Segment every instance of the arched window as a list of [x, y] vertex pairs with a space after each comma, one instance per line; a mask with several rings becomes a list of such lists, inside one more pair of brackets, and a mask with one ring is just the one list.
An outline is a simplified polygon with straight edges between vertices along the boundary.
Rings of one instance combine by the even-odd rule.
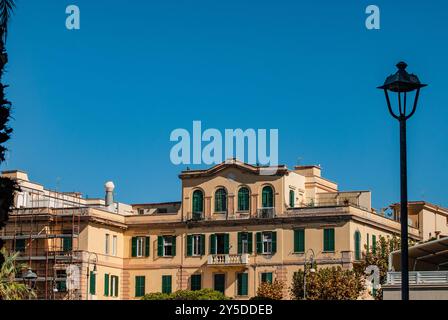
[[193, 217], [197, 217], [195, 218], [202, 216], [203, 212], [203, 192], [199, 190], [195, 190], [193, 193], [193, 197], [192, 206]]
[[223, 188], [219, 188], [215, 193], [215, 212], [226, 212], [227, 210], [227, 193], [225, 189]]
[[262, 191], [262, 208], [273, 208], [274, 206], [274, 202], [273, 191], [272, 187], [268, 186], [265, 186]]
[[238, 211], [249, 211], [250, 209], [250, 202], [249, 195], [250, 193], [248, 188], [247, 187], [243, 187], [239, 189], [238, 194]]
[[295, 194], [294, 190], [290, 190], [289, 193], [289, 206], [292, 208], [294, 208], [295, 204]]
[[358, 231], [356, 231], [355, 234], [355, 260], [361, 260], [361, 233]]

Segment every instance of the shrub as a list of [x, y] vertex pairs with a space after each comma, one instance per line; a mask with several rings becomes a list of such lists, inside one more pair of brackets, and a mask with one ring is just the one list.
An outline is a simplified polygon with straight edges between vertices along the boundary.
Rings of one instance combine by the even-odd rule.
[[146, 294], [141, 300], [228, 300], [230, 299], [220, 292], [209, 289], [202, 289], [197, 291], [185, 290], [179, 290], [170, 294], [158, 293], [154, 293]]

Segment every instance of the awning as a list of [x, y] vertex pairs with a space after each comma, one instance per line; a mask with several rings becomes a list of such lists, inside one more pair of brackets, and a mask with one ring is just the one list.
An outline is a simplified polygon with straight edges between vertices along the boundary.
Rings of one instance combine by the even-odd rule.
[[[448, 237], [447, 237], [431, 241], [413, 246], [409, 248], [409, 271], [425, 271], [448, 270]], [[389, 271], [397, 271], [401, 270], [401, 265], [400, 261], [401, 257], [401, 250], [390, 252], [389, 261]]]

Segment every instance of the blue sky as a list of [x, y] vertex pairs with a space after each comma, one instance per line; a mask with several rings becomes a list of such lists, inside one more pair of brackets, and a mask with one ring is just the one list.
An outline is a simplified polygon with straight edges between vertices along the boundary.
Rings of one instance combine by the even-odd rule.
[[[399, 166], [398, 123], [389, 116], [382, 93], [376, 89], [395, 68], [397, 61], [405, 60], [422, 81], [431, 84], [422, 93], [418, 112], [408, 123], [409, 162], [409, 196], [411, 200], [424, 200], [448, 207], [445, 184], [448, 179], [445, 160], [448, 155], [446, 92], [448, 68], [447, 22], [448, 8], [446, 1], [309, 1], [261, 0], [119, 1], [115, 0], [29, 1], [18, 1], [7, 44], [10, 61], [5, 81], [9, 84], [8, 97], [14, 104], [14, 134], [7, 163], [1, 169], [20, 169], [28, 172], [31, 179], [52, 188], [67, 191], [80, 191], [91, 197], [103, 196], [103, 185], [106, 180], [114, 180], [119, 201], [132, 203], [180, 200], [180, 183], [177, 174], [186, 167], [170, 163], [169, 153], [173, 143], [169, 141], [171, 130], [178, 128], [192, 129], [192, 120], [201, 120], [204, 128], [250, 128], [279, 129], [279, 162], [291, 167], [297, 164], [322, 164], [324, 176], [339, 183], [341, 190], [372, 190], [374, 207], [380, 208], [399, 200]], [[79, 5], [81, 12], [81, 31], [70, 31], [65, 28], [65, 7], [70, 4]], [[381, 8], [381, 31], [365, 29], [365, 9], [371, 3]]]

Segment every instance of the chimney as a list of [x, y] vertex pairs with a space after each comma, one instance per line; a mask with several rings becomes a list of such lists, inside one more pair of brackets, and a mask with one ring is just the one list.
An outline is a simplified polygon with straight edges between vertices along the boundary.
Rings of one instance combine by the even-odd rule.
[[113, 193], [115, 187], [113, 182], [111, 181], [109, 181], [105, 183], [105, 190], [106, 194], [105, 195], [105, 203], [106, 207], [109, 207], [114, 204]]

